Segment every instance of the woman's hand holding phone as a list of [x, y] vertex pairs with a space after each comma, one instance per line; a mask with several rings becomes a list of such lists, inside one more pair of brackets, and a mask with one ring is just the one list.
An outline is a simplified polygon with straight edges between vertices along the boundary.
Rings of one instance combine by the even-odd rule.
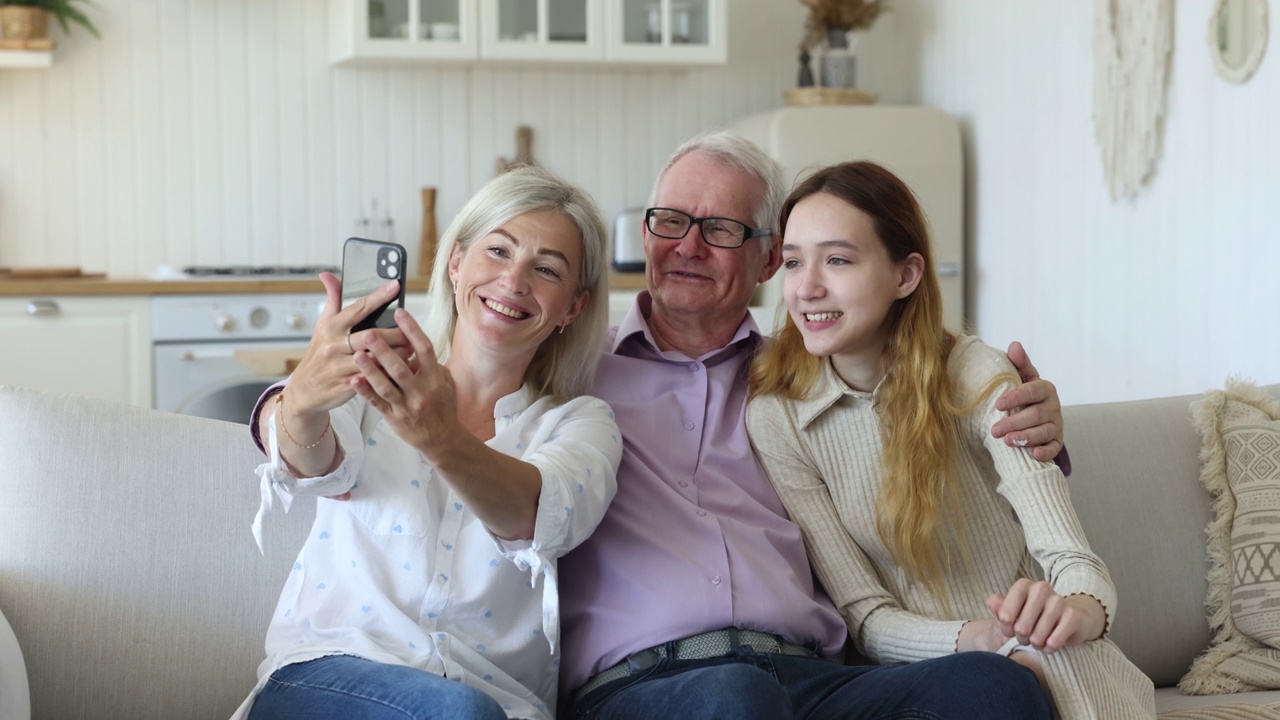
[[365, 330], [352, 334], [352, 328], [374, 310], [399, 293], [399, 286], [393, 282], [357, 300], [345, 308], [340, 308], [341, 280], [329, 273], [321, 273], [320, 279], [326, 290], [326, 302], [318, 320], [310, 342], [289, 381], [290, 404], [302, 411], [321, 413], [342, 405], [356, 395], [349, 381], [360, 372], [353, 361], [353, 352], [359, 351], [361, 335], [376, 334], [407, 358], [413, 351], [399, 328]]
[[395, 312], [395, 321], [414, 351], [412, 359], [408, 360], [380, 336], [370, 336], [364, 341], [368, 349], [368, 354], [358, 354], [355, 360], [361, 371], [361, 377], [353, 384], [358, 394], [380, 413], [391, 428], [398, 436], [420, 451], [429, 463], [438, 464], [437, 451], [458, 445], [460, 437], [471, 437], [459, 421], [453, 379], [448, 368], [438, 362], [430, 339], [409, 314], [402, 309]]

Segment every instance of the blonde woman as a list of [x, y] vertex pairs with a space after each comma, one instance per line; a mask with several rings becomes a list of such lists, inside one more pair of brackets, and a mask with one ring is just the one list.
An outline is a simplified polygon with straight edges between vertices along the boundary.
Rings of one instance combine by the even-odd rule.
[[860, 651], [880, 663], [909, 662], [965, 651], [1002, 652], [1035, 673], [1063, 718], [1154, 718], [1153, 684], [1104, 636], [1115, 613], [1116, 593], [1103, 562], [1090, 550], [1075, 515], [1060, 468], [993, 438], [987, 429], [1001, 417], [994, 400], [1018, 381], [1003, 352], [943, 329], [941, 299], [923, 214], [911, 191], [896, 176], [872, 162], [854, 162], [824, 168], [795, 188], [782, 209], [785, 326], [753, 363], [747, 419], [750, 437], [784, 504], [802, 530], [814, 570], [842, 614]]
[[318, 496], [314, 526], [287, 580], [269, 627], [257, 685], [238, 715], [256, 720], [303, 717], [351, 720], [495, 720], [509, 717], [549, 720], [554, 717], [559, 659], [557, 559], [592, 533], [616, 490], [615, 474], [623, 448], [613, 413], [603, 401], [587, 396], [606, 328], [607, 297], [604, 224], [588, 195], [543, 170], [525, 167], [503, 174], [486, 185], [461, 211], [440, 242], [430, 292], [430, 307], [421, 327], [404, 309], [396, 312], [397, 327], [350, 332], [355, 323], [398, 291], [392, 284], [341, 310], [337, 278], [324, 274], [328, 302], [301, 363], [281, 392], [264, 396], [255, 415], [269, 458], [260, 468], [264, 510], [272, 497]]

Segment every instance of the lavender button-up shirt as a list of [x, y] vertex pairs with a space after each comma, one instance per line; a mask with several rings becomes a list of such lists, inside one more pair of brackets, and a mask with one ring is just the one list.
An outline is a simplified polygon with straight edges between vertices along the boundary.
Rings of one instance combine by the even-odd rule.
[[585, 542], [560, 560], [563, 664], [561, 686], [572, 690], [632, 653], [669, 641], [731, 626], [777, 634], [796, 644], [819, 643], [827, 655], [839, 653], [848, 631], [826, 595], [814, 585], [800, 530], [789, 518], [751, 448], [744, 422], [747, 395], [746, 370], [752, 353], [762, 338], [748, 315], [728, 346], [698, 358], [658, 350], [644, 317], [650, 297], [643, 292], [613, 335], [611, 347], [602, 357], [593, 394], [612, 405], [625, 442], [617, 479], [618, 491], [601, 524]]

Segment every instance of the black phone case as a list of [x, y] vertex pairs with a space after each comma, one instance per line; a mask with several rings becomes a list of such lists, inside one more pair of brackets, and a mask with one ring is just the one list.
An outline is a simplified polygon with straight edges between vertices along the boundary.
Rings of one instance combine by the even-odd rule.
[[404, 306], [406, 261], [404, 248], [399, 244], [352, 237], [345, 241], [343, 251], [341, 306], [344, 308], [360, 298], [368, 295], [392, 280], [399, 284], [398, 297], [381, 306], [354, 325], [351, 333], [375, 327], [384, 328], [395, 328], [394, 309]]

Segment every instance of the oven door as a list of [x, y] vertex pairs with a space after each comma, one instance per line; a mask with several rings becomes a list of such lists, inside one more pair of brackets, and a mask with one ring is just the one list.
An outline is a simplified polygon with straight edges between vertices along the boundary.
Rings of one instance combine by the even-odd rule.
[[237, 350], [272, 350], [297, 349], [300, 353], [307, 345], [307, 341], [264, 341], [260, 342], [199, 342], [158, 344], [153, 347], [154, 373], [154, 406], [158, 410], [247, 424], [255, 402], [265, 389], [281, 379], [282, 375], [265, 374], [260, 370], [249, 367], [236, 359]]

